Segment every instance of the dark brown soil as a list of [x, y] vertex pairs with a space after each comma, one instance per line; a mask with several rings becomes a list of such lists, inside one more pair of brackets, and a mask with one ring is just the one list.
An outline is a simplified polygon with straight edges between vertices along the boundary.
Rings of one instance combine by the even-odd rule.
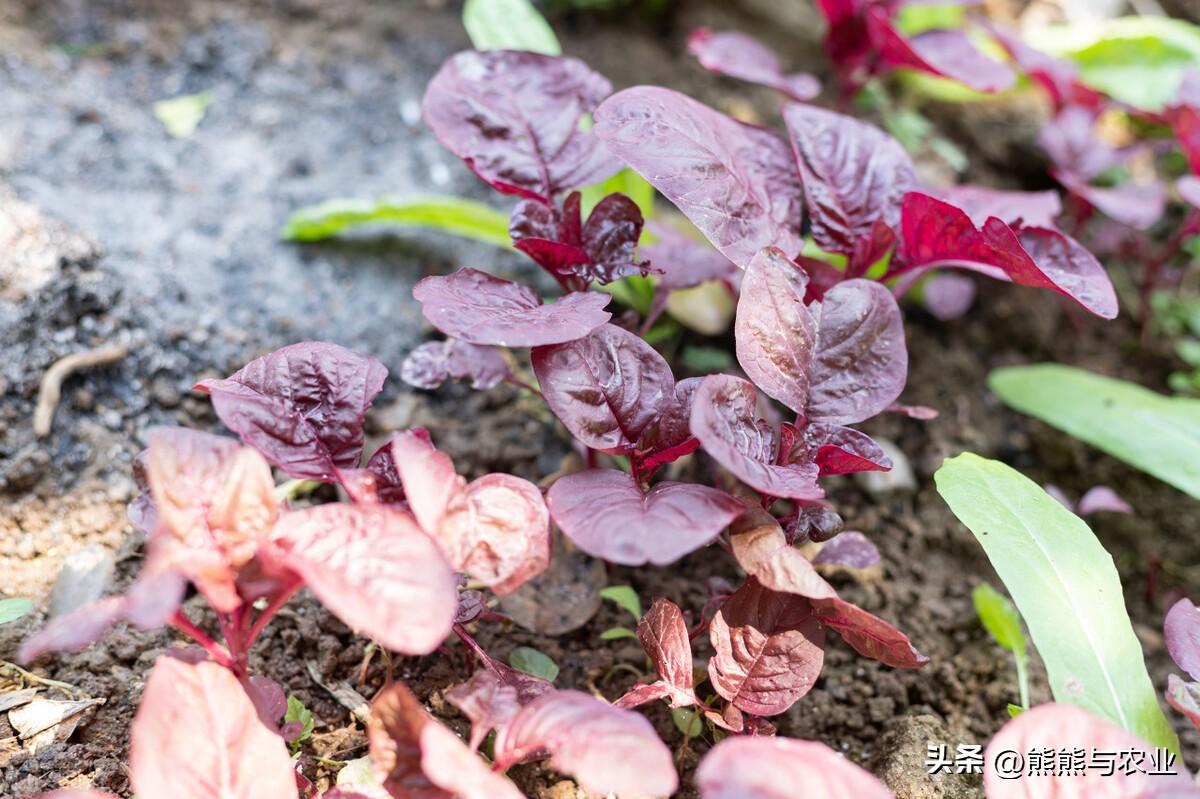
[[[65, 554], [98, 542], [117, 553], [117, 591], [136, 573], [141, 554], [122, 513], [133, 491], [127, 466], [148, 423], [216, 424], [205, 403], [186, 396], [186, 386], [206, 372], [224, 372], [266, 349], [305, 337], [328, 338], [380, 354], [395, 372], [399, 356], [423, 335], [407, 293], [413, 280], [463, 259], [488, 258], [503, 269], [520, 269], [517, 261], [435, 239], [297, 250], [273, 242], [282, 214], [303, 201], [392, 190], [368, 176], [387, 157], [418, 160], [433, 152], [425, 136], [415, 156], [391, 133], [371, 151], [372, 130], [395, 123], [398, 110], [366, 107], [394, 101], [379, 82], [393, 73], [406, 91], [417, 91], [445, 55], [465, 45], [454, 4], [432, 2], [324, 4], [293, 0], [262, 7], [207, 1], [175, 20], [175, 5], [144, 2], [81, 4], [63, 1], [4, 10], [19, 88], [2, 89], [43, 122], [76, 160], [87, 118], [65, 123], [56, 109], [39, 110], [32, 97], [50, 87], [69, 105], [93, 85], [72, 83], [62, 64], [45, 63], [47, 44], [124, 43], [73, 66], [106, 72], [137, 103], [155, 100], [182, 52], [197, 61], [181, 72], [188, 91], [206, 71], [222, 74], [244, 103], [303, 102], [298, 88], [313, 80], [317, 117], [343, 101], [353, 107], [351, 131], [330, 131], [303, 173], [338, 177], [281, 176], [286, 192], [250, 183], [261, 203], [244, 204], [247, 256], [173, 253], [180, 264], [198, 258], [198, 283], [151, 264], [152, 241], [174, 248], [193, 223], [181, 198], [154, 234], [102, 229], [114, 224], [88, 184], [78, 205], [48, 199], [74, 177], [69, 169], [24, 158], [2, 165], [19, 195], [101, 239], [110, 256], [71, 264], [21, 304], [2, 308], [0, 474], [5, 480], [0, 515], [0, 592], [45, 600]], [[1004, 722], [1017, 690], [1012, 664], [980, 628], [969, 595], [979, 581], [1000, 586], [973, 537], [957, 523], [933, 489], [932, 474], [944, 457], [968, 450], [1004, 460], [1040, 482], [1053, 482], [1075, 496], [1099, 482], [1113, 486], [1136, 508], [1135, 516], [1100, 515], [1092, 526], [1116, 560], [1153, 680], [1162, 689], [1172, 668], [1160, 634], [1162, 615], [1172, 599], [1200, 584], [1200, 518], [1194, 500], [1001, 405], [986, 389], [986, 374], [996, 366], [1053, 359], [1161, 388], [1170, 365], [1157, 344], [1141, 350], [1131, 321], [1073, 323], [1050, 295], [987, 283], [978, 306], [962, 321], [941, 324], [912, 308], [907, 323], [912, 368], [904, 401], [936, 407], [940, 418], [924, 423], [896, 417], [875, 420], [868, 431], [895, 441], [910, 458], [918, 480], [917, 492], [872, 496], [849, 478], [829, 481], [830, 495], [850, 528], [865, 531], [884, 553], [878, 574], [833, 576], [843, 595], [899, 625], [932, 662], [920, 671], [895, 671], [860, 657], [836, 639], [828, 644], [824, 674], [813, 691], [776, 722], [782, 735], [821, 740], [890, 779], [901, 797], [978, 795], [970, 780], [940, 784], [896, 766], [906, 753], [936, 741], [983, 743]], [[38, 662], [36, 672], [108, 699], [70, 740], [30, 755], [0, 747], [0, 798], [27, 796], [52, 787], [92, 785], [129, 796], [124, 763], [128, 729], [151, 662], [177, 635], [120, 630], [85, 652]], [[505, 387], [481, 394], [453, 386], [432, 394], [411, 393], [394, 380], [369, 420], [374, 437], [411, 424], [425, 426], [468, 476], [507, 470], [538, 482], [570, 462], [569, 446], [541, 406]], [[303, 594], [269, 627], [252, 664], [301, 699], [319, 719], [308, 753], [342, 761], [364, 754], [364, 738], [347, 710], [311, 677], [310, 663], [326, 685], [347, 681], [369, 700], [386, 676], [384, 661], [366, 657], [366, 644]], [[724, 107], [762, 116], [771, 100], [705, 75], [680, 54], [685, 32], [702, 23], [758, 30], [785, 52], [795, 33], [723, 4], [684, 4], [673, 27], [587, 18], [564, 20], [567, 47], [622, 85], [656, 82], [691, 90]], [[619, 696], [643, 664], [636, 644], [601, 641], [600, 632], [631, 620], [608, 602], [587, 625], [557, 638], [499, 626], [480, 626], [477, 638], [500, 660], [517, 646], [535, 646], [561, 666], [557, 684]], [[107, 336], [127, 336], [141, 347], [127, 363], [74, 381], [51, 439], [38, 444], [25, 426], [40, 370], [66, 351]], [[608, 583], [633, 585], [644, 602], [668, 596], [694, 618], [706, 597], [705, 578], [736, 575], [730, 559], [714, 546], [665, 569], [608, 569]], [[441, 697], [469, 674], [459, 645], [447, 653], [397, 660], [393, 670], [440, 716], [461, 730], [465, 722]], [[708, 743], [684, 745], [668, 710], [646, 709], [665, 741], [678, 751], [685, 796], [694, 796], [689, 774]], [[511, 772], [528, 796], [560, 799], [578, 795], [572, 783], [536, 764]], [[282, 301], [227, 297], [248, 257], [273, 261], [257, 290], [282, 292]], [[0, 627], [0, 659], [9, 658], [40, 617]], [[225, 187], [197, 183], [200, 202], [216, 204], [254, 174], [247, 166]], [[187, 191], [169, 179], [141, 185], [138, 203], [150, 212], [159, 196]], [[173, 146], [115, 124], [113, 135], [128, 148]], [[1200, 737], [1176, 717], [1189, 764], [1200, 763]], [[394, 306], [365, 305], [381, 317], [360, 323], [360, 300], [384, 290]], [[268, 151], [295, 157], [288, 135], [267, 136]], [[255, 43], [254, 63], [241, 63], [227, 40]], [[793, 66], [817, 68], [821, 56], [806, 43]], [[217, 135], [192, 145], [217, 158], [224, 144]], [[216, 117], [217, 133], [230, 137], [244, 121]], [[1043, 674], [1034, 667], [1034, 702], [1049, 699]], [[419, 171], [407, 162], [390, 175], [410, 184]], [[477, 192], [468, 178], [455, 172], [450, 191]], [[330, 78], [329, 71], [348, 57], [359, 71]], [[347, 139], [357, 143], [344, 164], [333, 155]], [[157, 280], [152, 298], [139, 285], [145, 271]], [[209, 221], [217, 239], [231, 230], [223, 219]], [[89, 333], [76, 320], [90, 315], [96, 320]], [[330, 772], [310, 768], [309, 775], [327, 782]], [[53, 146], [29, 145], [48, 158]], [[0, 720], [0, 742], [12, 734]]]

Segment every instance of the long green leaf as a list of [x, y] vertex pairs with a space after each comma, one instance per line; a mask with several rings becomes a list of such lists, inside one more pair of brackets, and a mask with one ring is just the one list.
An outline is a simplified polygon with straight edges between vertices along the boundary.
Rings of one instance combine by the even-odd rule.
[[1135, 384], [1104, 377], [1081, 369], [1053, 364], [998, 369], [989, 374], [989, 386], [1011, 407], [1035, 417], [1200, 499], [1200, 400], [1163, 396]]
[[551, 55], [561, 55], [561, 47], [551, 27], [529, 0], [467, 0], [463, 13], [463, 23], [476, 50], [489, 50], [498, 49], [521, 50]]
[[1112, 559], [1086, 524], [1030, 480], [1004, 464], [968, 453], [946, 460], [935, 475], [937, 489], [955, 514], [975, 534], [1027, 623], [1033, 641], [1046, 666], [1055, 700], [1076, 704], [1135, 733], [1152, 744], [1178, 752], [1178, 740], [1163, 714], [1124, 604], [1120, 582]]
[[9, 599], [0, 600], [0, 624], [4, 624], [18, 619], [32, 611], [33, 607], [33, 603], [29, 600], [25, 598], [13, 598]]
[[354, 228], [370, 224], [388, 223], [440, 231], [505, 248], [512, 247], [508, 230], [508, 218], [502, 213], [484, 204], [453, 197], [430, 196], [400, 200], [385, 198], [375, 201], [336, 199], [303, 208], [292, 214], [282, 232], [283, 238], [294, 241], [309, 242], [330, 238]]

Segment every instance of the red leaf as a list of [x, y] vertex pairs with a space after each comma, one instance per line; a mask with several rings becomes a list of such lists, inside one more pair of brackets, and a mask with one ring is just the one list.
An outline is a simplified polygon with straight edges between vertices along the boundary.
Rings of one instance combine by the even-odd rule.
[[765, 716], [781, 713], [810, 691], [820, 673], [823, 662], [824, 631], [813, 615], [811, 603], [802, 597], [770, 591], [751, 576], [714, 616], [708, 630], [715, 655], [709, 662], [709, 679], [718, 694], [746, 713]]
[[612, 793], [631, 796], [668, 796], [676, 790], [678, 782], [670, 750], [661, 742], [650, 723], [638, 713], [614, 707], [579, 691], [554, 691], [525, 706], [497, 735], [494, 745], [496, 768], [503, 769], [541, 750], [549, 751], [551, 767], [573, 777], [586, 792], [602, 795]]
[[510, 374], [510, 370], [498, 351], [492, 348], [449, 338], [443, 341], [426, 342], [409, 353], [401, 367], [401, 379], [414, 387], [431, 390], [439, 387], [448, 379], [470, 379], [474, 389], [483, 390], [492, 388], [504, 381]]
[[614, 469], [594, 469], [561, 477], [548, 491], [547, 501], [552, 515], [564, 534], [585, 552], [613, 563], [625, 565], [667, 565], [711, 542], [744, 508], [741, 503], [718, 489], [697, 484], [660, 482], [644, 494], [632, 475]]
[[821, 476], [852, 473], [866, 471], [886, 471], [893, 467], [891, 460], [875, 441], [860, 431], [838, 425], [813, 422], [795, 433], [795, 441], [785, 456], [787, 462], [816, 463], [820, 468]]
[[814, 615], [822, 625], [834, 630], [853, 648], [861, 654], [896, 668], [920, 668], [929, 662], [928, 658], [915, 649], [907, 637], [890, 624], [853, 604], [834, 596], [834, 597], [812, 600]]
[[633, 450], [642, 435], [674, 397], [674, 379], [666, 360], [639, 337], [608, 323], [585, 337], [568, 343], [535, 348], [531, 357], [532, 365], [549, 407], [577, 439], [589, 447], [614, 454], [624, 454]]
[[612, 315], [602, 309], [612, 298], [600, 292], [573, 292], [548, 305], [543, 305], [540, 297], [532, 289], [468, 268], [463, 268], [449, 275], [425, 277], [413, 289], [413, 297], [421, 303], [424, 316], [435, 327], [447, 335], [475, 344], [521, 347], [564, 343], [584, 336], [610, 319]]
[[291, 477], [331, 482], [336, 479], [336, 469], [357, 467], [363, 446], [363, 418], [382, 386], [388, 371], [379, 361], [333, 344], [318, 342], [305, 342], [285, 347], [251, 362], [227, 379], [201, 381], [195, 388], [210, 394], [216, 413], [228, 427]]
[[812, 99], [820, 93], [820, 82], [814, 77], [806, 73], [786, 74], [776, 54], [755, 38], [739, 32], [713, 32], [705, 27], [693, 32], [688, 40], [688, 49], [698, 59], [702, 66], [712, 72], [772, 88], [789, 98], [802, 102]]
[[719, 463], [748, 485], [771, 496], [813, 501], [823, 497], [824, 493], [816, 483], [818, 472], [816, 465], [782, 466], [775, 464], [777, 444], [774, 433], [766, 422], [755, 419], [756, 393], [753, 385], [747, 381], [727, 375], [710, 375], [701, 382], [693, 401], [690, 424], [692, 433], [699, 439], [703, 448]]
[[294, 799], [297, 790], [292, 763], [282, 738], [264, 724], [242, 685], [231, 671], [208, 660], [190, 664], [168, 655], [159, 657], [151, 671], [131, 730], [130, 769], [133, 790], [141, 797], [174, 797], [178, 799]]
[[643, 86], [620, 91], [602, 103], [595, 113], [595, 132], [611, 151], [661, 191], [729, 259], [743, 268], [763, 246], [777, 246], [788, 252], [799, 252], [804, 244], [801, 234], [802, 194], [787, 145], [769, 131], [745, 125], [679, 93], [663, 88]]
[[898, 142], [874, 126], [851, 117], [811, 106], [794, 104], [784, 108], [784, 117], [800, 174], [811, 220], [814, 239], [823, 250], [850, 254], [859, 240], [870, 237], [878, 220], [890, 228], [898, 225], [900, 200], [916, 183], [911, 159]]
[[696, 704], [696, 698], [693, 688], [693, 662], [689, 632], [681, 611], [677, 605], [664, 597], [655, 600], [639, 622], [637, 629], [638, 639], [651, 662], [674, 708]]
[[1065, 742], [1090, 752], [1119, 752], [1132, 751], [1142, 756], [1133, 763], [1146, 762], [1145, 770], [1137, 769], [1128, 774], [1118, 767], [1113, 775], [1106, 775], [1103, 769], [1088, 769], [1078, 774], [1061, 774], [1054, 768], [1038, 774], [1030, 774], [1028, 768], [1018, 780], [991, 768], [984, 768], [984, 786], [988, 799], [1128, 799], [1135, 796], [1144, 799], [1196, 799], [1200, 793], [1187, 775], [1178, 771], [1169, 775], [1146, 774], [1157, 753], [1155, 749], [1129, 732], [1074, 705], [1052, 703], [1038, 706], [1023, 712], [1005, 724], [988, 745], [984, 753], [984, 762], [992, 765], [1003, 752], [1027, 753], [1062, 747]]
[[803, 786], [804, 795], [826, 799], [893, 799], [892, 793], [874, 776], [822, 743], [811, 741], [742, 736], [726, 738], [711, 750], [700, 763], [696, 777], [702, 799], [795, 799], [798, 786]]
[[403, 799], [521, 799], [522, 795], [510, 781], [492, 771], [456, 736], [428, 714], [417, 698], [401, 683], [396, 682], [382, 691], [372, 704], [370, 721], [367, 728], [372, 764], [385, 789], [393, 796]]
[[604, 284], [635, 274], [646, 275], [648, 270], [646, 262], [636, 260], [634, 255], [644, 222], [641, 211], [634, 201], [620, 193], [609, 194], [597, 203], [585, 224], [580, 224], [580, 192], [572, 192], [565, 201], [561, 214], [540, 201], [528, 200], [519, 204], [512, 214], [509, 230], [516, 248], [527, 254], [570, 291], [583, 291], [594, 281]]
[[1009, 90], [1015, 83], [1015, 75], [1008, 66], [981, 53], [962, 30], [944, 29], [930, 30], [910, 38], [906, 37], [893, 27], [884, 9], [873, 9], [867, 13], [867, 26], [869, 34], [885, 64], [892, 67], [907, 67], [957, 81], [978, 91], [990, 93]]
[[1164, 635], [1167, 648], [1174, 662], [1194, 680], [1200, 681], [1200, 609], [1189, 600], [1185, 598], [1176, 602], [1167, 613], [1164, 623]]
[[408, 515], [381, 505], [326, 504], [287, 514], [276, 527], [276, 544], [282, 551], [280, 561], [300, 575], [327, 608], [352, 628], [360, 629], [388, 649], [408, 654], [426, 654], [439, 646], [450, 631], [457, 604], [456, 578], [434, 541], [421, 531]]
[[1077, 242], [1057, 230], [1032, 227], [1011, 228], [996, 217], [990, 217], [980, 231], [959, 208], [926, 195], [913, 192], [904, 197], [902, 216], [903, 259], [907, 267], [953, 267], [970, 269], [992, 277], [1032, 287], [1048, 288], [1075, 300], [1088, 310], [1104, 318], [1114, 318], [1117, 313], [1117, 298], [1104, 268]]
[[424, 120], [443, 146], [465, 161], [477, 175], [499, 191], [548, 201], [561, 191], [600, 182], [620, 168], [590, 132], [581, 129], [580, 121], [612, 90], [609, 82], [577, 59], [542, 55], [529, 52], [495, 50], [462, 52], [448, 59], [427, 87], [422, 106]]

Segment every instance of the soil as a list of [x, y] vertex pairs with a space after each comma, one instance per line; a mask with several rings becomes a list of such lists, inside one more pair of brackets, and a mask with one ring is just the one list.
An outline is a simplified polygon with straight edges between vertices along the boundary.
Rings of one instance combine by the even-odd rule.
[[[416, 279], [465, 264], [536, 280], [515, 256], [431, 234], [384, 235], [301, 249], [278, 241], [277, 231], [291, 209], [333, 197], [435, 191], [489, 199], [478, 183], [421, 128], [415, 109], [425, 83], [446, 55], [467, 46], [455, 3], [286, 0], [258, 4], [203, 0], [187, 4], [150, 0], [0, 2], [0, 175], [0, 238], [15, 228], [22, 255], [0, 265], [0, 595], [33, 597], [42, 611], [65, 556], [89, 544], [114, 552], [117, 591], [135, 575], [142, 552], [123, 515], [133, 490], [129, 465], [152, 424], [218, 427], [206, 402], [188, 391], [200, 377], [227, 373], [258, 354], [293, 341], [317, 337], [373, 353], [396, 372], [403, 355], [427, 334], [408, 292]], [[995, 366], [1051, 359], [1162, 388], [1171, 364], [1160, 341], [1141, 349], [1133, 322], [1075, 321], [1050, 295], [990, 283], [967, 319], [941, 324], [912, 307], [907, 322], [911, 372], [904, 401], [935, 406], [942, 414], [931, 422], [881, 417], [865, 427], [897, 443], [913, 463], [918, 489], [873, 496], [851, 479], [831, 479], [829, 493], [850, 528], [866, 532], [883, 552], [882, 569], [831, 578], [846, 597], [898, 624], [932, 662], [919, 671], [895, 671], [858, 656], [837, 639], [828, 644], [824, 671], [812, 693], [775, 721], [782, 735], [821, 740], [880, 774], [903, 797], [979, 796], [978, 778], [935, 780], [923, 774], [928, 743], [986, 743], [1017, 694], [1012, 664], [979, 627], [969, 595], [979, 581], [1000, 585], [977, 544], [935, 494], [931, 476], [944, 457], [967, 450], [998, 458], [1075, 496], [1095, 484], [1112, 485], [1136, 508], [1135, 515], [1099, 515], [1092, 526], [1116, 560], [1151, 675], [1160, 690], [1172, 669], [1159, 630], [1168, 603], [1200, 583], [1200, 532], [1194, 500], [1003, 406], [986, 388], [985, 375]], [[767, 95], [705, 74], [682, 51], [687, 31], [702, 24], [747, 29], [789, 54], [792, 67], [824, 72], [811, 17], [787, 4], [748, 0], [745, 4], [685, 2], [666, 20], [618, 14], [558, 19], [568, 53], [579, 55], [620, 86], [652, 82], [680, 88], [745, 117], [767, 117], [774, 101]], [[129, 797], [125, 762], [128, 730], [147, 670], [177, 636], [120, 629], [86, 652], [41, 660], [34, 671], [107, 700], [68, 739], [33, 754], [0, 746], [0, 797], [25, 797], [49, 788], [95, 786]], [[424, 425], [468, 476], [503, 470], [537, 481], [571, 464], [570, 446], [545, 411], [527, 396], [503, 387], [479, 394], [457, 385], [432, 393], [409, 392], [394, 377], [368, 420], [375, 440], [400, 427]], [[301, 594], [269, 628], [251, 664], [301, 699], [318, 719], [306, 753], [340, 761], [364, 755], [365, 740], [349, 712], [322, 685], [350, 684], [368, 699], [383, 682], [386, 663], [310, 597]], [[635, 643], [600, 640], [601, 631], [632, 621], [606, 602], [586, 625], [553, 638], [513, 626], [480, 625], [478, 640], [497, 659], [519, 646], [537, 647], [561, 666], [557, 684], [619, 696], [645, 661]], [[666, 595], [694, 616], [706, 600], [705, 577], [735, 574], [730, 560], [714, 547], [664, 569], [607, 568], [607, 583], [633, 585], [644, 602]], [[36, 440], [29, 422], [43, 370], [65, 354], [116, 341], [131, 346], [125, 361], [70, 378], [50, 437]], [[446, 654], [396, 660], [391, 667], [447, 722], [461, 731], [466, 722], [442, 697], [470, 673], [456, 645]], [[194, 135], [170, 140], [150, 111], [158, 99], [210, 88], [217, 99]], [[689, 775], [708, 744], [685, 744], [665, 707], [646, 709], [665, 741], [678, 751], [685, 796], [694, 796]], [[579, 794], [573, 783], [536, 764], [511, 771], [528, 796], [561, 799]], [[12, 658], [19, 641], [42, 623], [42, 612], [0, 629], [0, 659]], [[1200, 737], [1173, 713], [1189, 764], [1200, 764]], [[1028, 145], [987, 142], [979, 159]], [[1043, 674], [1034, 667], [1034, 702], [1049, 699]], [[309, 767], [308, 774], [327, 783], [330, 772]], [[203, 620], [203, 608], [193, 599], [188, 614]], [[1006, 185], [1012, 176], [972, 175]], [[0, 719], [0, 743], [13, 734]], [[962, 119], [946, 130], [973, 130]]]

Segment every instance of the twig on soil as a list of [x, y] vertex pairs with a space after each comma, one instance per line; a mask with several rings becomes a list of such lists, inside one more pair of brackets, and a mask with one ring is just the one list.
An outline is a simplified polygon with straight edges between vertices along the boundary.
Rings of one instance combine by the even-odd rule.
[[57, 688], [66, 692], [70, 695], [83, 699], [90, 699], [91, 695], [82, 689], [67, 683], [39, 676], [30, 672], [15, 664], [0, 659], [0, 672], [8, 671], [15, 672], [22, 681], [34, 684]]
[[124, 345], [107, 345], [63, 357], [50, 366], [44, 374], [40, 383], [38, 400], [33, 417], [33, 428], [37, 438], [43, 438], [50, 433], [55, 412], [60, 402], [62, 384], [71, 374], [82, 369], [113, 364], [123, 360], [129, 353], [128, 347]]
[[324, 683], [318, 666], [314, 661], [307, 661], [306, 666], [312, 680], [329, 693], [361, 723], [365, 725], [370, 717], [370, 706], [366, 699], [346, 683], [331, 685]]

